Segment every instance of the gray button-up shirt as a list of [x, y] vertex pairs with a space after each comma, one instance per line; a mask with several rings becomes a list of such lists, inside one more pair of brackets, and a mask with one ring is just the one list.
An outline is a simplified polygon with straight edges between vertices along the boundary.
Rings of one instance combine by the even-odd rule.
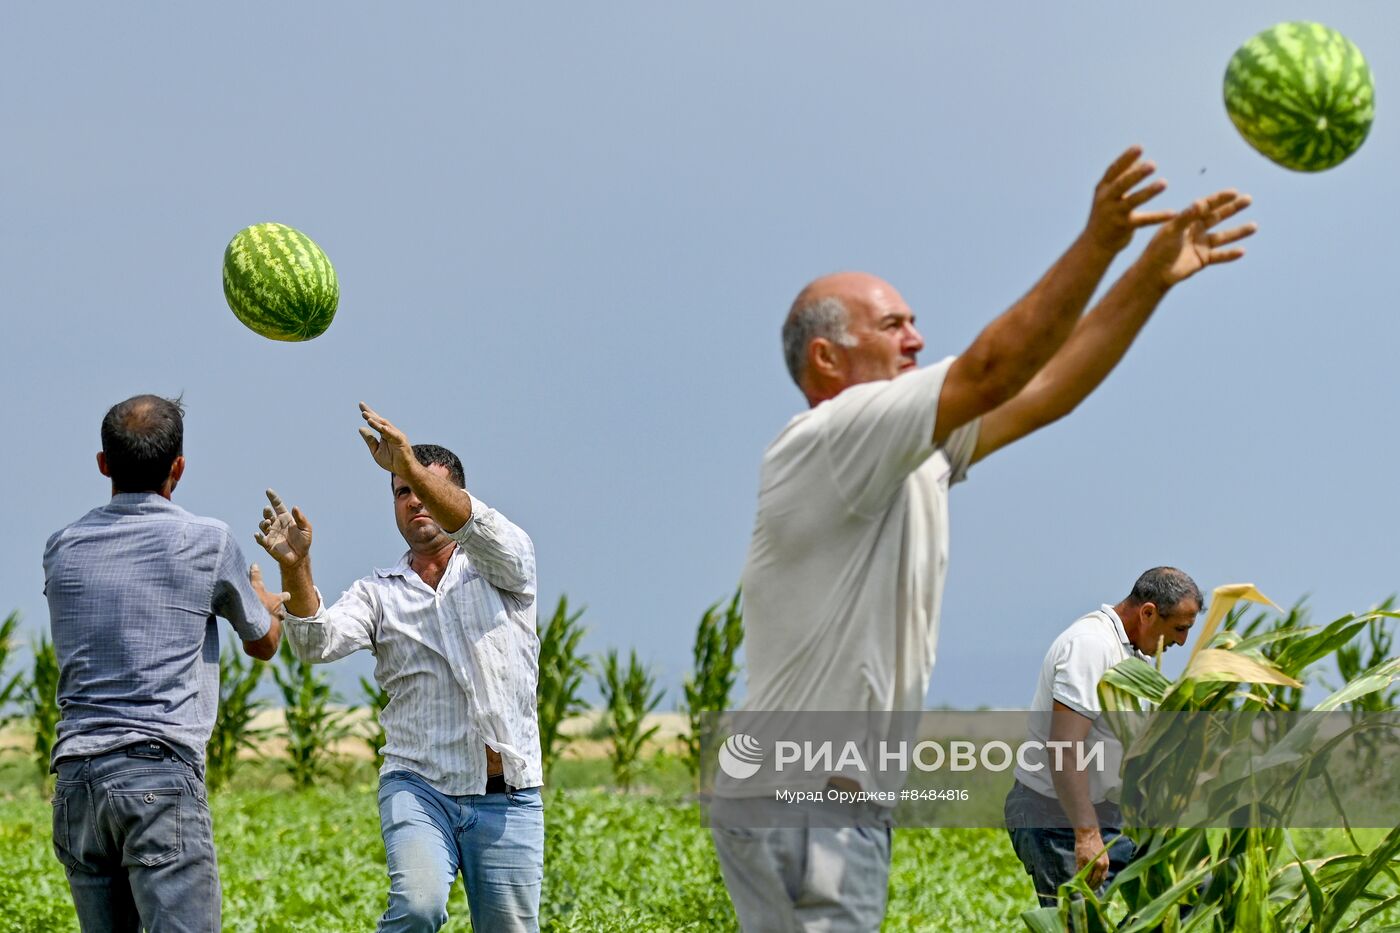
[[436, 589], [430, 587], [411, 569], [407, 552], [394, 566], [357, 581], [328, 610], [322, 601], [313, 617], [284, 616], [284, 633], [298, 657], [313, 662], [332, 661], [364, 648], [376, 657], [375, 678], [390, 697], [379, 718], [386, 734], [382, 773], [400, 769], [412, 770], [443, 794], [483, 794], [487, 778], [486, 744], [500, 754], [507, 784], [523, 788], [543, 784], [536, 697], [539, 643], [536, 631], [536, 577], [534, 547], [527, 533], [473, 496], [471, 519], [451, 536], [458, 544]]
[[219, 638], [215, 615], [228, 619], [241, 640], [255, 640], [267, 634], [271, 620], [248, 581], [248, 565], [224, 522], [191, 514], [156, 493], [122, 493], [50, 537], [44, 554], [45, 588], [59, 670], [58, 700], [61, 712], [53, 758], [95, 755], [143, 740], [162, 740], [201, 770], [217, 707]]

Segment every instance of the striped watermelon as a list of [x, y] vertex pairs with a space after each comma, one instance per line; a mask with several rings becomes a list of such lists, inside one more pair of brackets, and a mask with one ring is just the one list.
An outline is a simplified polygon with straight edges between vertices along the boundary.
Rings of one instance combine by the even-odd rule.
[[323, 333], [331, 323], [338, 305], [339, 287], [335, 271], [325, 254], [312, 240], [299, 231], [277, 223], [262, 223], [247, 227], [234, 236], [226, 248], [223, 263], [223, 287], [228, 304], [237, 318], [250, 329], [267, 338], [286, 341], [309, 340]]
[[1374, 91], [1370, 69], [1358, 48], [1339, 32], [1315, 22], [1288, 22], [1263, 31], [1243, 44], [1230, 60], [1224, 79], [1225, 106], [1232, 122], [1250, 145], [1274, 162], [1292, 170], [1314, 172], [1328, 169], [1344, 161], [1362, 145], [1369, 131], [1374, 114]]

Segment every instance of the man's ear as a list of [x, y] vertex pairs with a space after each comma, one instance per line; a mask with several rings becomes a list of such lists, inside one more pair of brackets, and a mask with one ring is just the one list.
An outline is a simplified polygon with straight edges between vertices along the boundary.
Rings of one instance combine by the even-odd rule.
[[1161, 617], [1155, 603], [1148, 601], [1139, 605], [1139, 613], [1141, 618], [1145, 621], [1150, 623]]
[[808, 367], [811, 372], [827, 377], [838, 376], [840, 363], [837, 356], [836, 347], [832, 341], [819, 337], [812, 340], [808, 348]]
[[110, 478], [111, 475], [104, 452], [100, 450], [96, 455], [96, 460], [99, 471], [103, 476]]
[[185, 459], [183, 455], [179, 455], [173, 463], [170, 472], [168, 481], [169, 485], [169, 490], [173, 492], [181, 478], [185, 468]]

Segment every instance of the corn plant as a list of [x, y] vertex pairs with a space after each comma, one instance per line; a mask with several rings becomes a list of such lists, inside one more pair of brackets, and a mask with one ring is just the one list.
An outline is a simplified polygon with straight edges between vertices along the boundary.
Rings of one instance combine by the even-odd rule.
[[238, 767], [240, 753], [245, 750], [254, 751], [272, 730], [252, 726], [254, 720], [268, 704], [253, 697], [266, 667], [248, 660], [235, 648], [222, 652], [219, 659], [219, 708], [209, 742], [206, 747], [206, 782], [209, 790], [216, 790], [229, 782]]
[[33, 648], [32, 674], [25, 688], [25, 708], [35, 730], [33, 758], [41, 784], [48, 786], [52, 752], [56, 741], [56, 729], [60, 716], [57, 693], [58, 689], [59, 667], [53, 642], [46, 636], [41, 636], [40, 641]]
[[[1080, 933], [1163, 931], [1167, 933], [1224, 933], [1235, 930], [1361, 933], [1372, 916], [1400, 902], [1400, 895], [1380, 896], [1370, 890], [1374, 881], [1400, 867], [1400, 827], [1369, 851], [1346, 852], [1304, 862], [1297, 854], [1289, 828], [1306, 779], [1322, 775], [1333, 739], [1320, 750], [1312, 748], [1320, 717], [1296, 717], [1286, 734], [1267, 737], [1265, 754], [1252, 755], [1249, 717], [1220, 720], [1234, 725], [1208, 743], [1173, 724], [1191, 719], [1173, 714], [1252, 713], [1277, 708], [1280, 698], [1273, 688], [1300, 689], [1312, 666], [1330, 658], [1374, 621], [1394, 615], [1384, 609], [1341, 618], [1319, 629], [1301, 624], [1296, 607], [1274, 627], [1228, 624], [1196, 650], [1181, 677], [1171, 682], [1150, 665], [1134, 658], [1110, 669], [1099, 686], [1100, 698], [1125, 751], [1121, 774], [1124, 791], [1147, 803], [1137, 813], [1178, 813], [1181, 798], [1193, 788], [1208, 788], [1206, 816], [1165, 828], [1128, 828], [1139, 854], [1098, 897], [1084, 881], [1087, 870], [1060, 889], [1060, 905], [1027, 912], [1021, 918], [1036, 933], [1067, 929]], [[1400, 658], [1384, 658], [1354, 676], [1315, 707], [1316, 713], [1342, 709], [1366, 696], [1390, 690], [1400, 674]], [[1221, 829], [1217, 819], [1246, 813], [1249, 825]], [[1144, 708], [1143, 715], [1113, 715]], [[1125, 802], [1125, 817], [1131, 822], [1133, 812]]]
[[333, 744], [353, 734], [348, 713], [337, 705], [339, 700], [326, 679], [317, 672], [312, 664], [295, 658], [288, 642], [284, 640], [279, 655], [279, 664], [272, 667], [272, 672], [284, 702], [285, 724], [282, 734], [286, 741], [285, 769], [298, 789], [309, 787], [329, 774], [329, 767], [334, 756]]
[[10, 613], [0, 624], [0, 727], [4, 726], [19, 715], [14, 706], [23, 695], [24, 681], [22, 673], [18, 671], [7, 680], [4, 679], [4, 672], [15, 647], [14, 635], [20, 619], [20, 614], [16, 611]]
[[639, 760], [643, 747], [658, 731], [658, 725], [645, 727], [645, 717], [653, 711], [662, 699], [664, 691], [656, 689], [654, 676], [639, 662], [634, 649], [630, 653], [626, 670], [621, 667], [617, 652], [614, 648], [604, 656], [601, 675], [598, 682], [605, 704], [604, 714], [610, 740], [610, 761], [616, 783], [624, 792], [630, 790], [639, 770]]
[[[1351, 682], [1392, 655], [1393, 637], [1388, 625], [1389, 619], [1375, 618], [1352, 640], [1338, 649], [1336, 657], [1338, 672], [1344, 685]], [[1359, 721], [1365, 716], [1400, 708], [1400, 687], [1393, 686], [1362, 695], [1347, 703], [1353, 714], [1353, 721]], [[1382, 747], [1382, 739], [1371, 732], [1358, 735], [1359, 753], [1363, 756], [1362, 767], [1369, 770], [1376, 764]], [[1381, 610], [1391, 610], [1394, 602], [1392, 597], [1376, 607]], [[1361, 644], [1364, 636], [1366, 644]]]
[[729, 708], [731, 693], [738, 674], [736, 655], [743, 639], [743, 617], [740, 602], [740, 593], [737, 589], [727, 605], [717, 602], [706, 608], [698, 624], [693, 649], [694, 672], [684, 681], [683, 711], [687, 714], [688, 728], [684, 741], [683, 759], [692, 776], [699, 777], [702, 745], [706, 723], [711, 716]]
[[389, 694], [375, 682], [361, 676], [359, 682], [363, 697], [368, 701], [366, 705], [369, 715], [364, 724], [365, 733], [362, 737], [371, 752], [376, 768], [383, 764], [383, 749], [387, 743], [387, 735], [379, 717], [382, 711], [389, 703]]
[[[1281, 617], [1262, 610], [1246, 620], [1242, 606], [1232, 611], [1224, 626], [1226, 630], [1236, 631], [1244, 639], [1267, 636], [1259, 645], [1258, 650], [1263, 657], [1272, 662], [1291, 641], [1290, 633], [1308, 628], [1309, 612], [1303, 602], [1299, 600]], [[1282, 711], [1299, 710], [1302, 706], [1303, 687], [1284, 684], [1262, 684], [1256, 686], [1255, 695], [1267, 695], [1272, 699], [1269, 708]]]
[[566, 596], [562, 594], [550, 620], [539, 627], [539, 669], [537, 685], [537, 708], [544, 771], [547, 780], [553, 765], [571, 739], [559, 730], [564, 720], [585, 711], [587, 707], [580, 697], [581, 684], [590, 667], [588, 659], [579, 652], [579, 643], [585, 630], [579, 623], [583, 608], [570, 614]]

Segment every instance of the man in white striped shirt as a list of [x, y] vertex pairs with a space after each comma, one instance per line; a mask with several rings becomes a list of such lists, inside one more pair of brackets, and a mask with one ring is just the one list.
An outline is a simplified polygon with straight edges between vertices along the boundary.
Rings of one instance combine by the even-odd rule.
[[537, 931], [543, 855], [542, 769], [536, 705], [537, 661], [535, 558], [532, 541], [522, 530], [466, 491], [461, 462], [452, 452], [434, 445], [410, 445], [403, 432], [361, 403], [362, 434], [376, 462], [390, 473], [396, 523], [409, 549], [396, 565], [358, 580], [327, 610], [313, 581], [310, 564], [311, 524], [299, 509], [288, 510], [272, 489], [257, 540], [279, 563], [287, 599], [284, 632], [296, 656], [312, 662], [330, 662], [363, 648], [376, 656], [375, 678], [390, 698], [379, 718], [387, 736], [378, 798], [390, 880], [389, 906], [379, 922], [379, 931], [437, 930], [447, 921], [447, 897], [459, 871], [463, 876], [474, 929]]

